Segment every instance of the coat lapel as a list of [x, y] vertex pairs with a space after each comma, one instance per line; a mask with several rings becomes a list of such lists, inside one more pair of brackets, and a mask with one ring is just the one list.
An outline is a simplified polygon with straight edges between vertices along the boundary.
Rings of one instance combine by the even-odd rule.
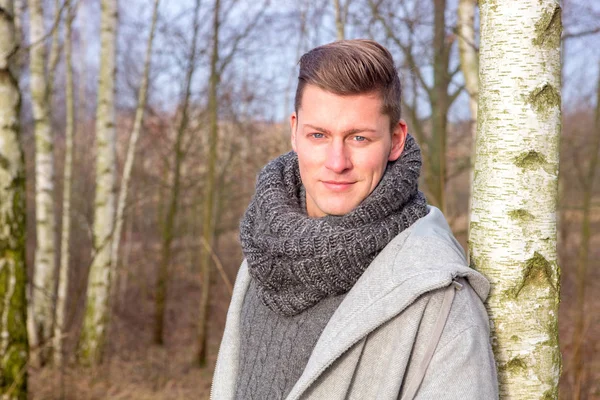
[[424, 271], [408, 268], [407, 273], [397, 279], [398, 275], [394, 270], [398, 267], [397, 260], [409, 232], [395, 238], [377, 257], [346, 296], [326, 326], [315, 346], [304, 371], [287, 398], [288, 400], [299, 399], [302, 395], [332, 363], [354, 345], [378, 327], [403, 311], [422, 294], [450, 284], [453, 278], [451, 273], [444, 271], [440, 272]]

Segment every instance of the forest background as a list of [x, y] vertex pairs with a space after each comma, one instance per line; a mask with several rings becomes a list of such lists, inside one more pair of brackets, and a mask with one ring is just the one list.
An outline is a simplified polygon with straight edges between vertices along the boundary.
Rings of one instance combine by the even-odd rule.
[[[63, 340], [64, 361], [57, 368], [47, 361], [54, 342], [50, 339], [31, 345], [33, 362], [28, 365], [30, 399], [170, 399], [207, 398], [231, 290], [242, 256], [238, 239], [238, 223], [253, 192], [256, 174], [267, 161], [290, 149], [288, 117], [292, 111], [298, 58], [309, 49], [340, 38], [371, 37], [386, 45], [395, 56], [404, 85], [403, 116], [422, 147], [425, 162], [421, 187], [430, 202], [443, 209], [456, 236], [466, 250], [473, 128], [472, 96], [459, 55], [460, 29], [458, 1], [319, 0], [311, 1], [227, 0], [160, 2], [147, 81], [147, 98], [137, 144], [132, 148], [130, 139], [135, 128], [153, 14], [153, 1], [120, 1], [116, 29], [115, 130], [115, 182], [107, 191], [116, 196], [127, 188], [110, 302], [110, 318], [101, 365], [93, 368], [79, 367], [77, 345], [84, 324], [89, 267], [100, 259], [93, 233], [99, 182], [95, 167], [98, 94], [101, 54], [101, 2], [88, 0], [72, 2], [46, 0], [39, 2], [42, 12], [42, 35], [32, 41], [32, 10], [37, 1], [15, 2], [23, 43], [20, 53], [21, 123], [27, 182], [27, 267], [31, 283], [41, 240], [36, 204], [36, 153], [34, 67], [33, 47], [41, 44], [46, 56], [42, 70], [47, 79], [46, 98], [50, 125], [51, 205], [54, 223], [49, 224], [52, 247], [58, 250], [63, 226], [65, 182], [70, 182], [71, 205], [66, 214], [70, 230]], [[563, 363], [561, 398], [600, 399], [600, 298], [594, 295], [600, 288], [600, 171], [597, 165], [600, 104], [600, 2], [568, 0], [562, 2], [563, 39], [562, 110], [559, 186], [559, 257], [562, 270], [559, 333]], [[69, 65], [72, 69], [74, 138], [71, 178], [65, 181], [65, 157], [67, 148]], [[130, 179], [122, 179], [129, 149], [136, 149]], [[475, 12], [475, 38], [466, 44], [476, 51], [478, 45], [478, 16]], [[67, 31], [72, 30], [72, 63], [67, 62]], [[57, 250], [50, 255], [56, 272], [64, 256]], [[448, 95], [443, 100], [430, 94], [438, 90]]]

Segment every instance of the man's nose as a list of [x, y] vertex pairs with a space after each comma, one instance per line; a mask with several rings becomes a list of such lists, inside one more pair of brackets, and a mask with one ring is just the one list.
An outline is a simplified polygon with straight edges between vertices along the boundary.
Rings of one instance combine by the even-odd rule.
[[344, 142], [340, 142], [334, 141], [329, 147], [326, 161], [325, 166], [330, 170], [336, 173], [341, 173], [351, 168], [352, 165], [349, 152]]

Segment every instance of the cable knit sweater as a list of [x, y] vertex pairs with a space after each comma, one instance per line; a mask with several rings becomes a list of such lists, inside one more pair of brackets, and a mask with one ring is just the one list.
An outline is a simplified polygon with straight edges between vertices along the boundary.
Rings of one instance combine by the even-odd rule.
[[323, 300], [316, 305], [294, 316], [287, 317], [272, 311], [261, 302], [257, 294], [256, 282], [252, 282], [245, 297], [241, 315], [241, 328], [244, 333], [241, 337], [239, 367], [239, 378], [237, 382], [235, 398], [241, 400], [278, 400], [286, 397], [300, 376], [317, 341], [325, 326], [343, 299], [344, 295], [335, 296]]

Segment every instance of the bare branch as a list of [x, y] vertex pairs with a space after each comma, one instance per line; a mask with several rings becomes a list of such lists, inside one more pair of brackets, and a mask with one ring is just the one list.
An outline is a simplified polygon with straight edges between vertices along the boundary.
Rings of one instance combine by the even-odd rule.
[[227, 288], [229, 295], [231, 296], [233, 292], [233, 286], [224, 269], [223, 265], [218, 257], [204, 236], [202, 236], [201, 241], [206, 250], [210, 253], [211, 257], [217, 268]]
[[44, 41], [52, 35], [56, 29], [58, 29], [62, 17], [62, 13], [66, 6], [66, 2], [63, 2], [59, 10], [56, 14], [55, 18], [51, 27], [49, 31], [43, 36], [35, 42], [31, 43], [27, 46], [19, 48], [19, 51], [29, 51], [30, 48]]
[[243, 39], [247, 37], [250, 32], [256, 27], [261, 20], [271, 0], [265, 0], [262, 6], [253, 21], [247, 25], [243, 31], [233, 39], [233, 45], [229, 53], [224, 57], [218, 70], [218, 76], [220, 77], [223, 72], [232, 60], [237, 51], [240, 44]]
[[418, 77], [421, 84], [430, 97], [432, 95], [430, 87], [426, 83], [420, 69], [417, 64], [413, 56], [412, 51], [412, 46], [407, 46], [403, 43], [400, 40], [394, 33], [393, 29], [381, 15], [378, 8], [378, 4], [374, 4], [373, 0], [369, 0], [369, 2], [374, 18], [381, 23], [385, 30], [388, 37], [399, 47], [400, 47], [404, 54], [408, 63], [409, 67], [416, 75]]
[[564, 32], [561, 39], [565, 40], [587, 36], [593, 35], [599, 33], [600, 33], [600, 27], [597, 27], [593, 29], [585, 30], [578, 32]]
[[459, 62], [456, 67], [449, 73], [450, 79], [452, 79], [461, 69], [461, 65]]
[[460, 85], [449, 97], [449, 104], [453, 104], [456, 99], [465, 88], [465, 85]]

